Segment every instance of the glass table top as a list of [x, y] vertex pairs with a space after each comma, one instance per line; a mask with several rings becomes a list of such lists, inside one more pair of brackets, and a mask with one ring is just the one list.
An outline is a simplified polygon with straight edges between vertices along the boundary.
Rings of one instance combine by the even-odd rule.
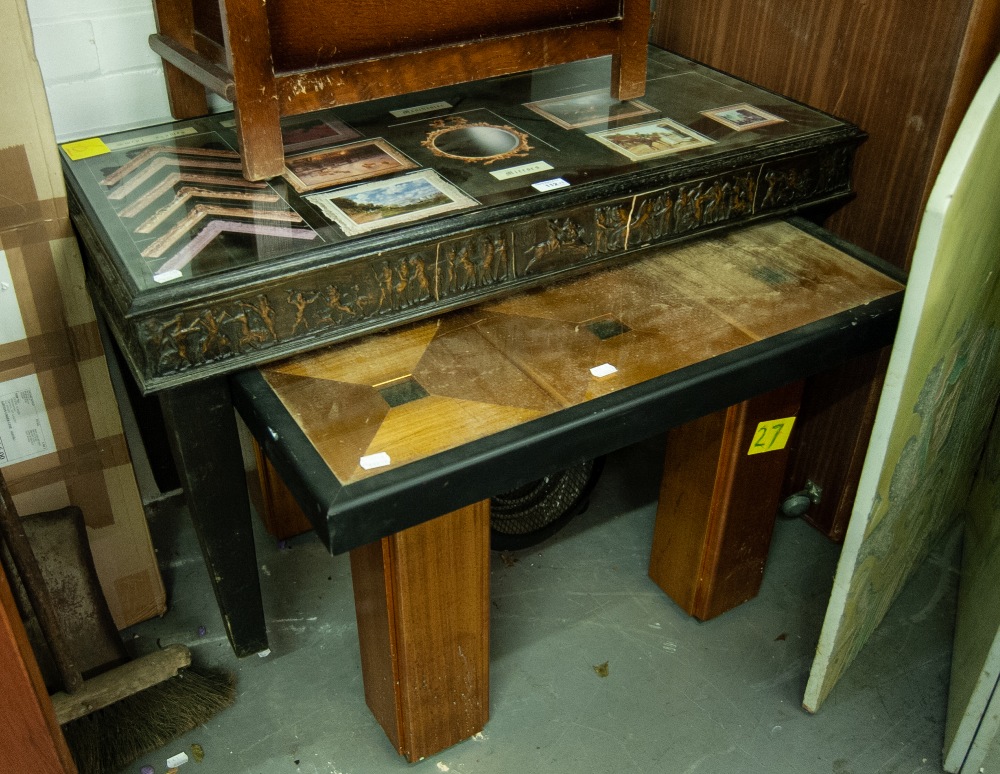
[[665, 51], [650, 48], [646, 94], [641, 99], [619, 102], [609, 98], [610, 57], [282, 119], [286, 159], [285, 175], [266, 182], [248, 182], [241, 175], [233, 115], [225, 113], [63, 144], [65, 175], [123, 278], [138, 294], [236, 270], [248, 270], [297, 256], [338, 260], [363, 252], [374, 238], [405, 237], [416, 228], [448, 228], [462, 216], [499, 210], [565, 189], [597, 186], [648, 172], [683, 175], [686, 168], [716, 157], [731, 156], [845, 127], [844, 122]]

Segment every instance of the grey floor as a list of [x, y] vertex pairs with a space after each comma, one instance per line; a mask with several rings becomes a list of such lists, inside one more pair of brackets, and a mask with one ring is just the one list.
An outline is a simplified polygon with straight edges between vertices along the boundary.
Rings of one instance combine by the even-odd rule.
[[[392, 748], [364, 703], [348, 557], [330, 557], [311, 534], [280, 545], [259, 529], [258, 555], [272, 654], [237, 661], [229, 650], [192, 532], [175, 507], [157, 507], [152, 525], [171, 605], [167, 616], [128, 629], [126, 639], [137, 654], [173, 641], [190, 645], [197, 663], [228, 667], [238, 675], [237, 704], [194, 732], [126, 769], [136, 773], [144, 763], [163, 773], [167, 757], [200, 744], [205, 758], [182, 767], [181, 774], [378, 774], [382, 772], [481, 774], [507, 773], [810, 774], [913, 774], [939, 771], [957, 579], [955, 535], [934, 553], [903, 592], [869, 645], [817, 715], [805, 714], [800, 703], [833, 577], [839, 549], [799, 520], [779, 520], [760, 596], [707, 624], [689, 618], [646, 577], [662, 443], [656, 439], [612, 455], [588, 511], [543, 545], [492, 562], [491, 719], [482, 734], [417, 764], [407, 764]], [[594, 667], [608, 662], [608, 675], [600, 677]]]

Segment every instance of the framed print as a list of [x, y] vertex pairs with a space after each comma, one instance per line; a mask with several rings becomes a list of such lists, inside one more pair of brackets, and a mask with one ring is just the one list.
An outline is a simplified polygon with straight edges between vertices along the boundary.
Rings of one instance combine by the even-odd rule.
[[736, 131], [743, 131], [784, 122], [786, 120], [747, 103], [742, 103], [700, 112], [702, 114]]
[[285, 154], [321, 147], [327, 147], [344, 143], [362, 137], [361, 133], [336, 118], [319, 118], [311, 114], [283, 119], [281, 123], [282, 142]]
[[655, 108], [637, 100], [619, 101], [611, 97], [609, 89], [601, 89], [568, 96], [547, 99], [523, 104], [524, 106], [563, 128], [572, 129], [603, 123], [608, 123], [656, 112]]
[[587, 134], [593, 139], [634, 161], [642, 161], [714, 144], [714, 141], [680, 124], [668, 119], [661, 120]]
[[300, 193], [332, 187], [415, 168], [418, 165], [383, 139], [373, 139], [299, 155], [286, 157], [285, 179]]
[[389, 179], [371, 182], [304, 197], [348, 235], [355, 235], [420, 220], [444, 213], [477, 205], [477, 201], [446, 181], [433, 170], [426, 169]]

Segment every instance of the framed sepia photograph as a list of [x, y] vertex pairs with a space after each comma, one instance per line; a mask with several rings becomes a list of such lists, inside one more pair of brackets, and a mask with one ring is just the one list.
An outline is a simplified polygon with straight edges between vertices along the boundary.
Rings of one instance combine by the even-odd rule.
[[747, 103], [742, 103], [700, 112], [702, 114], [736, 131], [743, 131], [784, 122], [786, 120]]
[[591, 133], [587, 136], [601, 143], [633, 161], [643, 161], [714, 144], [714, 141], [680, 124], [668, 119], [661, 119], [657, 121]]
[[600, 89], [568, 96], [547, 99], [523, 104], [524, 106], [563, 128], [572, 129], [603, 123], [610, 123], [620, 120], [653, 113], [656, 109], [638, 100], [618, 101], [611, 96], [609, 89]]
[[434, 170], [426, 169], [414, 173], [307, 196], [304, 198], [313, 204], [328, 218], [350, 236], [421, 220], [444, 213], [474, 206], [479, 202], [444, 179]]
[[286, 167], [284, 176], [297, 192], [302, 193], [327, 188], [416, 168], [417, 164], [383, 139], [373, 139], [287, 157], [285, 161]]
[[286, 154], [322, 147], [337, 145], [362, 137], [361, 133], [336, 118], [320, 118], [313, 115], [304, 115], [283, 119], [281, 123], [282, 143]]

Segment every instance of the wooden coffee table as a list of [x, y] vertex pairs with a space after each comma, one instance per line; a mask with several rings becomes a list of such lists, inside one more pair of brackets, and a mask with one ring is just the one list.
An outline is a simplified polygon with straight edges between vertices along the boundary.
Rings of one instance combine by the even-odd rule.
[[757, 593], [783, 479], [784, 439], [772, 423], [795, 417], [799, 380], [846, 358], [888, 344], [895, 328], [903, 287], [866, 257], [831, 244], [828, 236], [801, 223], [776, 222], [675, 248], [650, 250], [639, 259], [586, 276], [237, 374], [232, 379], [234, 402], [274, 469], [330, 551], [351, 553], [365, 688], [369, 705], [398, 750], [413, 762], [476, 733], [488, 718], [489, 497], [570, 465], [706, 416], [673, 440], [681, 452], [668, 458], [659, 512], [651, 565], [651, 576], [692, 614], [708, 618]]

